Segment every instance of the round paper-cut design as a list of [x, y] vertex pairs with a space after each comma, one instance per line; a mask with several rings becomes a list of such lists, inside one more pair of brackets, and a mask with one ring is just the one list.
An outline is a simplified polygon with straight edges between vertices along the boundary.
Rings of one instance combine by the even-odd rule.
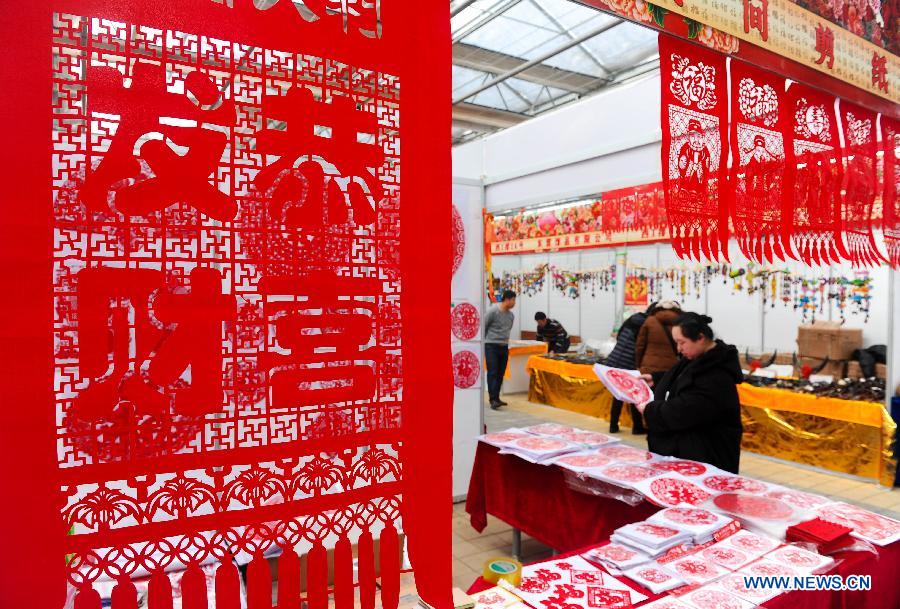
[[679, 530], [668, 527], [645, 522], [644, 523], [640, 523], [635, 526], [635, 530], [644, 534], [664, 539], [673, 537], [679, 534]]
[[718, 496], [713, 499], [716, 506], [725, 511], [736, 515], [769, 520], [785, 520], [793, 514], [792, 507], [777, 499], [732, 493], [727, 493]]
[[799, 568], [803, 569], [814, 568], [822, 562], [822, 558], [817, 554], [788, 546], [777, 552], [778, 558], [782, 561]]
[[637, 556], [637, 552], [623, 546], [616, 544], [609, 544], [593, 551], [593, 554], [611, 561], [614, 562], [625, 562]]
[[786, 565], [782, 565], [769, 561], [764, 562], [757, 562], [745, 568], [744, 570], [754, 575], [766, 577], [767, 576], [794, 576], [798, 573]]
[[768, 492], [765, 496], [780, 500], [793, 506], [803, 509], [807, 509], [828, 503], [827, 498], [791, 489], [779, 489]]
[[559, 435], [576, 432], [572, 427], [551, 423], [543, 423], [526, 428], [526, 431], [534, 434], [545, 435]]
[[819, 514], [823, 519], [852, 528], [855, 532], [869, 539], [876, 540], [886, 540], [900, 533], [900, 523], [886, 518], [858, 507], [847, 504], [833, 504], [819, 509]]
[[696, 508], [673, 507], [666, 509], [663, 515], [669, 521], [680, 524], [698, 526], [715, 524], [719, 519], [715, 514], [707, 510]]
[[767, 539], [751, 533], [742, 532], [727, 539], [729, 543], [734, 546], [750, 552], [760, 554], [768, 552], [778, 546], [778, 543], [773, 540]]
[[486, 434], [483, 439], [486, 441], [494, 443], [507, 443], [518, 439], [527, 437], [527, 435], [525, 434], [513, 432], [496, 432], [494, 433]]
[[702, 589], [691, 594], [690, 598], [692, 603], [700, 609], [741, 609], [742, 605], [740, 601], [734, 597], [722, 591], [710, 589]]
[[654, 456], [647, 451], [627, 446], [614, 446], [601, 449], [600, 452], [616, 460], [634, 463], [642, 463], [651, 460]]
[[470, 303], [461, 303], [453, 307], [451, 314], [451, 329], [453, 334], [457, 339], [465, 341], [471, 340], [477, 335], [480, 325], [480, 318], [479, 313], [476, 307]]
[[472, 387], [478, 380], [480, 372], [480, 360], [476, 354], [467, 350], [457, 352], [453, 357], [452, 362], [454, 385], [458, 388], [464, 389]]
[[614, 384], [617, 391], [628, 398], [627, 402], [637, 404], [642, 404], [651, 400], [652, 395], [647, 385], [638, 378], [632, 375], [617, 369], [611, 369], [606, 372], [608, 379]]
[[755, 480], [738, 476], [717, 475], [707, 477], [703, 481], [704, 485], [710, 489], [722, 492], [732, 492], [741, 491], [749, 493], [760, 493], [766, 490], [766, 485]]
[[650, 483], [650, 490], [653, 496], [661, 503], [668, 506], [675, 506], [681, 503], [686, 503], [691, 505], [695, 505], [701, 503], [709, 498], [711, 495], [696, 485], [683, 480], [672, 478], [660, 478]]
[[715, 567], [708, 563], [698, 559], [691, 558], [680, 561], [674, 564], [674, 568], [679, 574], [688, 579], [699, 579], [703, 580], [710, 579], [717, 577], [719, 573]]
[[697, 476], [705, 474], [707, 470], [706, 466], [698, 462], [683, 460], [674, 460], [672, 461], [662, 461], [651, 464], [654, 468], [665, 471], [673, 471], [686, 476]]
[[464, 224], [461, 216], [456, 206], [452, 205], [451, 243], [452, 249], [452, 274], [455, 275], [461, 265], [464, 255], [466, 242]]
[[672, 579], [672, 576], [662, 570], [650, 567], [650, 568], [642, 569], [636, 573], [637, 576], [650, 583], [661, 584]]
[[564, 432], [557, 435], [562, 438], [575, 443], [599, 445], [608, 443], [614, 441], [614, 439], [607, 435], [599, 432], [579, 431], [573, 432]]
[[721, 565], [734, 569], [747, 562], [748, 558], [745, 554], [738, 550], [720, 546], [714, 546], [703, 551], [703, 556], [709, 560]]
[[639, 482], [658, 475], [657, 471], [651, 468], [636, 465], [623, 464], [619, 465], [614, 465], [607, 468], [602, 472], [604, 476], [617, 481], [632, 483]]
[[744, 597], [758, 598], [762, 599], [768, 597], [771, 593], [769, 589], [758, 587], [747, 587], [745, 584], [745, 576], [738, 574], [732, 574], [722, 579], [721, 582], [726, 589]]
[[513, 446], [531, 451], [544, 452], [565, 449], [569, 445], [564, 441], [552, 438], [540, 437], [531, 437], [518, 440], [513, 443]]
[[611, 462], [610, 458], [606, 456], [598, 454], [588, 454], [586, 455], [572, 455], [563, 457], [555, 462], [558, 464], [562, 464], [580, 468], [588, 468], [605, 466]]

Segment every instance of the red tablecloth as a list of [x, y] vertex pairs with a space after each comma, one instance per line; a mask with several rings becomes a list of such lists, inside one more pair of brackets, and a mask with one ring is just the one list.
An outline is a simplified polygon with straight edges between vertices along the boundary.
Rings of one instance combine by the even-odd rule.
[[479, 441], [467, 498], [466, 509], [473, 527], [480, 532], [486, 527], [488, 514], [496, 517], [559, 552], [566, 552], [589, 545], [595, 545], [607, 539], [616, 528], [628, 523], [643, 520], [660, 509], [645, 501], [633, 507], [621, 501], [589, 494], [575, 490], [565, 483], [563, 470], [557, 466], [533, 464], [513, 455], [501, 455], [497, 448]]
[[[897, 579], [900, 574], [900, 541], [885, 548], [879, 548], [879, 557], [863, 552], [851, 552], [839, 554], [835, 558], [841, 561], [830, 574], [839, 574], [845, 578], [849, 575], [871, 575], [872, 591], [794, 591], [783, 594], [765, 603], [767, 609], [900, 609], [900, 586]], [[649, 597], [642, 605], [665, 596], [652, 594], [649, 590], [622, 576], [620, 580]], [[474, 594], [494, 586], [482, 578], [478, 578], [468, 590], [468, 594]], [[550, 560], [557, 560], [581, 553], [599, 544], [592, 544], [556, 557]]]

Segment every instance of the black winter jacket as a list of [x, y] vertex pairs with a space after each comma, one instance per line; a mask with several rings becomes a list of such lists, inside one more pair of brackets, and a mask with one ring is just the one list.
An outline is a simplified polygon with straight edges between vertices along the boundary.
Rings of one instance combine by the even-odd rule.
[[648, 448], [658, 454], [705, 462], [733, 473], [738, 473], [742, 432], [741, 413], [736, 385], [744, 381], [736, 348], [716, 340], [717, 346], [695, 360], [682, 359], [666, 373], [655, 376], [654, 400], [646, 406], [644, 417], [648, 427]]

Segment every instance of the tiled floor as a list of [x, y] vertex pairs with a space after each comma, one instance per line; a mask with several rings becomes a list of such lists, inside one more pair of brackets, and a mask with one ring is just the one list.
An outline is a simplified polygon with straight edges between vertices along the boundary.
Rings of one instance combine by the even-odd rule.
[[[856, 504], [881, 514], [900, 519], [900, 491], [882, 487], [872, 482], [838, 474], [834, 474], [745, 452], [741, 458], [741, 473], [765, 481], [782, 484]], [[453, 535], [454, 585], [466, 590], [480, 574], [485, 560], [494, 557], [511, 555], [511, 527], [490, 516], [485, 531], [480, 535], [470, 526], [463, 502], [454, 506]], [[607, 421], [551, 407], [528, 402], [526, 395], [503, 396], [510, 405], [498, 411], [487, 410], [485, 418], [488, 431], [524, 426], [545, 421], [558, 422], [589, 430], [608, 431]], [[522, 556], [524, 562], [531, 562], [549, 557], [552, 553], [547, 547], [523, 535]], [[646, 436], [632, 436], [629, 430], [625, 429], [617, 436], [625, 443], [646, 448]]]

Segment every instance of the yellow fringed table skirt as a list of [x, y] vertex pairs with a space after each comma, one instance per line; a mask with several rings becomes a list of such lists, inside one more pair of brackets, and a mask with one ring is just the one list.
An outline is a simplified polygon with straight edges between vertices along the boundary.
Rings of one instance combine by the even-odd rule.
[[[892, 451], [896, 426], [884, 404], [828, 398], [820, 398], [779, 389], [763, 388], [743, 384], [738, 386], [744, 430], [741, 448], [751, 452], [876, 480], [887, 486], [893, 485], [897, 464]], [[612, 396], [595, 375], [591, 366], [533, 356], [528, 361], [527, 368], [530, 372], [529, 400], [609, 420]], [[631, 424], [629, 409], [624, 407], [620, 424], [624, 427]]]

